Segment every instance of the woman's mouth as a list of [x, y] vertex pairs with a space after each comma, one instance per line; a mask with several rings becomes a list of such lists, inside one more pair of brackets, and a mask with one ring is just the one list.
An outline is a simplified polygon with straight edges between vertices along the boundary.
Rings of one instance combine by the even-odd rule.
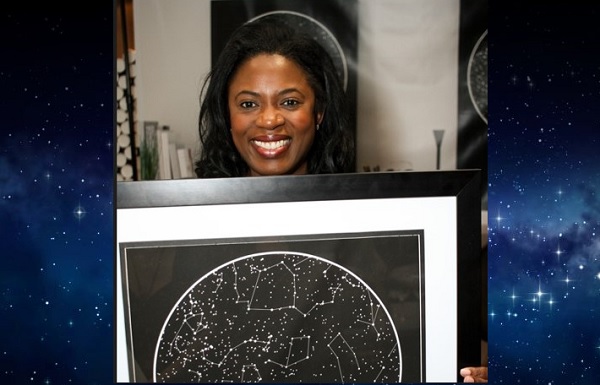
[[286, 151], [289, 146], [291, 142], [291, 139], [284, 139], [268, 141], [254, 139], [251, 142], [256, 150], [260, 155], [264, 157], [271, 158], [275, 157]]
[[286, 140], [269, 141], [265, 141], [253, 140], [253, 143], [257, 146], [263, 149], [270, 150], [275, 150], [282, 147], [286, 146], [292, 141], [289, 139], [284, 139]]

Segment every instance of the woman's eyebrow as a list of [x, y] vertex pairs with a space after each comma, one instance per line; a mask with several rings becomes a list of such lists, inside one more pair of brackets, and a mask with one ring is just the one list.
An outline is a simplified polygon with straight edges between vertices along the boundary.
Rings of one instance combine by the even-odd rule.
[[296, 92], [302, 95], [304, 95], [300, 90], [294, 87], [290, 87], [292, 88], [288, 88], [281, 90], [282, 91], [278, 92], [278, 95], [283, 95]]
[[[300, 95], [304, 95], [300, 90], [294, 87], [290, 87], [279, 91], [277, 94], [279, 96], [283, 96], [287, 94], [294, 93], [299, 93]], [[241, 90], [235, 94], [235, 98], [241, 95], [247, 95], [256, 97], [260, 97], [262, 95], [258, 92], [249, 90]]]
[[248, 95], [258, 97], [261, 95], [257, 92], [248, 90], [242, 90], [237, 93], [236, 93], [235, 97], [237, 97], [241, 95]]

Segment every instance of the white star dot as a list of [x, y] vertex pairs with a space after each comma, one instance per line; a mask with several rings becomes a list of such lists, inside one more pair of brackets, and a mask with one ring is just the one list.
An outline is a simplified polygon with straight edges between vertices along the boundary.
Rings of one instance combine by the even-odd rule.
[[86, 214], [86, 213], [85, 209], [81, 206], [79, 205], [74, 209], [73, 213], [77, 219], [81, 220]]

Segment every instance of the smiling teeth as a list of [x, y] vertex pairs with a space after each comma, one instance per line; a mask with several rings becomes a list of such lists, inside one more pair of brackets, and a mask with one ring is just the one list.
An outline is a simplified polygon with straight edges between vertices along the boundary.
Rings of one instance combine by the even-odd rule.
[[254, 141], [255, 144], [260, 147], [268, 150], [272, 150], [285, 146], [291, 141], [288, 139], [285, 140], [273, 141], [272, 142]]

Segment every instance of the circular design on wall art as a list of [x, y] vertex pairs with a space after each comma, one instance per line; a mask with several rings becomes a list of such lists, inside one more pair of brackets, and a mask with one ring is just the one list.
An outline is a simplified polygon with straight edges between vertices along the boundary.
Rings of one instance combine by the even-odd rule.
[[488, 56], [487, 29], [478, 40], [473, 49], [470, 56], [467, 71], [467, 83], [470, 97], [472, 104], [483, 121], [488, 124]]
[[284, 23], [293, 27], [301, 32], [306, 33], [320, 43], [333, 60], [335, 66], [339, 76], [343, 83], [344, 90], [347, 90], [348, 78], [348, 70], [346, 57], [339, 42], [328, 28], [315, 19], [301, 13], [283, 10], [264, 13], [249, 20], [249, 22], [262, 18], [275, 18], [284, 22]]
[[343, 267], [323, 258], [298, 252], [281, 251], [254, 254], [235, 259], [213, 270], [194, 283], [175, 304], [164, 323], [156, 347], [154, 359], [154, 382], [282, 382], [356, 383], [379, 382], [385, 383], [400, 382], [402, 369], [400, 342], [393, 322], [386, 308], [373, 291], [356, 275]]

